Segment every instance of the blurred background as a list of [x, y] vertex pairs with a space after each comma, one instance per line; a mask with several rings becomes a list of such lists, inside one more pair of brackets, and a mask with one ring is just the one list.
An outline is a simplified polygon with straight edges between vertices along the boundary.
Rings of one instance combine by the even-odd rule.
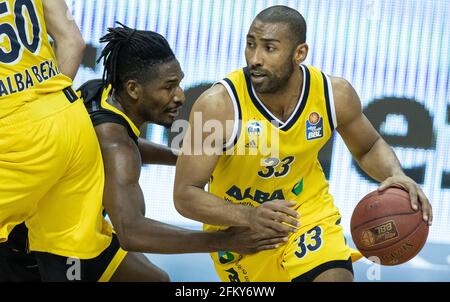
[[[299, 1], [233, 0], [66, 0], [88, 46], [84, 60], [75, 82], [76, 88], [87, 80], [101, 77], [103, 69], [95, 63], [103, 47], [97, 41], [117, 20], [132, 28], [157, 31], [168, 39], [186, 75], [182, 84], [188, 98], [180, 118], [186, 118], [194, 101], [206, 88], [232, 71], [246, 65], [244, 56], [245, 38], [251, 22], [258, 12], [271, 5], [282, 4], [296, 9], [305, 17], [308, 26], [307, 41], [311, 49], [305, 63], [318, 67], [328, 74], [343, 77], [350, 81], [360, 96], [367, 116], [395, 151], [407, 173], [419, 183], [434, 207], [434, 221], [427, 243], [419, 255], [408, 263], [393, 267], [379, 267], [363, 259], [355, 264], [355, 281], [450, 281], [450, 44], [450, 0], [303, 0]], [[366, 176], [355, 164], [340, 137], [335, 136], [319, 155], [333, 195], [343, 217], [342, 224], [346, 232], [347, 239], [351, 242], [349, 222], [354, 206], [364, 195], [377, 188], [377, 184]], [[187, 228], [200, 229], [200, 223], [180, 217], [173, 205], [172, 194], [175, 167], [143, 166], [140, 182], [146, 199], [148, 217]], [[173, 281], [218, 281], [209, 254], [181, 255], [148, 255], [150, 259], [167, 271]], [[169, 144], [175, 134], [159, 126], [146, 125], [142, 134], [153, 142]]]

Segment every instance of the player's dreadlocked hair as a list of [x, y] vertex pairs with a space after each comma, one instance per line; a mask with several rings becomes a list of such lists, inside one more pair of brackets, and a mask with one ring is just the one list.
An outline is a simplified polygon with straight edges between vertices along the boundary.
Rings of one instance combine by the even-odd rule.
[[109, 28], [107, 34], [100, 39], [100, 43], [107, 43], [100, 56], [97, 63], [103, 59], [104, 70], [103, 77], [104, 84], [107, 86], [111, 84], [116, 91], [121, 91], [125, 82], [131, 79], [144, 83], [157, 75], [155, 68], [158, 64], [170, 61], [175, 58], [175, 56], [166, 39], [161, 35], [155, 32], [132, 29], [118, 22], [121, 27]]

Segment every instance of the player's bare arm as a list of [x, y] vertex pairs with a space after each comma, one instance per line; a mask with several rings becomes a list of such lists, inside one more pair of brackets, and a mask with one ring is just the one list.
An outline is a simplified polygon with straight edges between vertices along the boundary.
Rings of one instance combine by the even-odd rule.
[[345, 80], [340, 78], [332, 77], [332, 84], [335, 101], [337, 124], [337, 130], [341, 136], [355, 159], [363, 170], [374, 179], [382, 182], [378, 190], [383, 190], [391, 186], [399, 186], [405, 189], [409, 192], [413, 209], [418, 210], [420, 204], [423, 214], [423, 219], [431, 225], [432, 221], [432, 208], [427, 198], [424, 193], [414, 180], [404, 174], [399, 161], [392, 149], [377, 132], [363, 113], [360, 100], [354, 88]]
[[138, 146], [141, 158], [143, 164], [148, 164], [169, 165], [173, 166], [176, 164], [177, 158], [179, 151], [163, 145], [154, 143], [142, 138], [138, 138]]
[[229, 250], [241, 252], [245, 254], [273, 248], [283, 240], [280, 238], [267, 240], [258, 235], [242, 229], [234, 229], [227, 232], [212, 233], [192, 231], [165, 224], [145, 217], [145, 204], [143, 194], [138, 182], [141, 168], [141, 160], [137, 146], [129, 137], [125, 128], [120, 125], [108, 123], [96, 126], [96, 131], [100, 144], [104, 161], [105, 171], [104, 206], [117, 233], [121, 246], [126, 250], [140, 252], [165, 253], [181, 253], [208, 252], [220, 250]]
[[[193, 107], [190, 117], [190, 126], [192, 130], [195, 125], [202, 125], [209, 120], [219, 120], [225, 133], [220, 133], [222, 145], [212, 146], [213, 150], [208, 150], [207, 144], [202, 144], [205, 150], [196, 150], [195, 141], [191, 136], [194, 131], [188, 131], [184, 140], [182, 152], [178, 159], [174, 190], [174, 199], [177, 210], [186, 217], [209, 224], [227, 226], [245, 226], [268, 236], [284, 236], [296, 231], [298, 214], [290, 208], [296, 203], [284, 201], [267, 202], [257, 208], [241, 205], [232, 204], [212, 194], [205, 192], [204, 188], [210, 178], [219, 158], [223, 145], [230, 139], [232, 131], [225, 126], [232, 124], [225, 121], [234, 121], [234, 111], [231, 100], [225, 88], [220, 84], [214, 86], [201, 95]], [[203, 133], [202, 142], [206, 140], [210, 133]], [[194, 120], [201, 113], [202, 123]]]
[[82, 59], [85, 47], [85, 43], [82, 37], [78, 27], [73, 19], [64, 0], [42, 0], [45, 17], [45, 21], [48, 34], [54, 39], [54, 48], [60, 72], [74, 80]]

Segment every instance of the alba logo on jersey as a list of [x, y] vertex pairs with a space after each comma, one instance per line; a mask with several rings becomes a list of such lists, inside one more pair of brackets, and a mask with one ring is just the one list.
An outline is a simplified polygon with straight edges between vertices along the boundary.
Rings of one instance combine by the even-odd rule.
[[280, 189], [270, 193], [261, 191], [257, 189], [252, 189], [251, 187], [247, 188], [243, 191], [234, 184], [229, 190], [227, 190], [226, 194], [231, 197], [238, 201], [241, 201], [246, 199], [250, 199], [258, 203], [262, 203], [270, 201], [277, 199], [284, 200], [284, 195], [282, 190]]
[[306, 138], [307, 140], [311, 140], [318, 139], [323, 137], [323, 120], [320, 115], [316, 112], [312, 112], [309, 116], [308, 120], [306, 122]]

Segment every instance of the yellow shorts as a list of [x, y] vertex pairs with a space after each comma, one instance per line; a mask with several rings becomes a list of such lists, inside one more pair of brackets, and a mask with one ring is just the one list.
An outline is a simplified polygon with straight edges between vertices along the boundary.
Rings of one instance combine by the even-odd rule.
[[61, 92], [43, 95], [38, 99], [28, 103], [12, 114], [0, 120], [0, 242], [6, 241], [11, 230], [24, 221], [29, 229], [30, 250], [51, 253], [62, 256], [84, 259], [97, 257], [111, 242], [111, 226], [102, 217], [102, 201], [104, 178], [103, 164], [100, 149], [92, 123], [82, 101], [73, 96], [75, 92], [66, 90]]
[[353, 262], [363, 257], [359, 252], [350, 248], [346, 243], [342, 228], [339, 224], [340, 216], [338, 215], [324, 219], [315, 225], [304, 226], [300, 228], [298, 232], [294, 234], [289, 238], [288, 242], [277, 249], [264, 251], [251, 255], [241, 255], [229, 252], [221, 252], [211, 253], [212, 258], [217, 272], [222, 281], [241, 282], [289, 282], [298, 277], [307, 273], [323, 264], [334, 261], [351, 259]]

